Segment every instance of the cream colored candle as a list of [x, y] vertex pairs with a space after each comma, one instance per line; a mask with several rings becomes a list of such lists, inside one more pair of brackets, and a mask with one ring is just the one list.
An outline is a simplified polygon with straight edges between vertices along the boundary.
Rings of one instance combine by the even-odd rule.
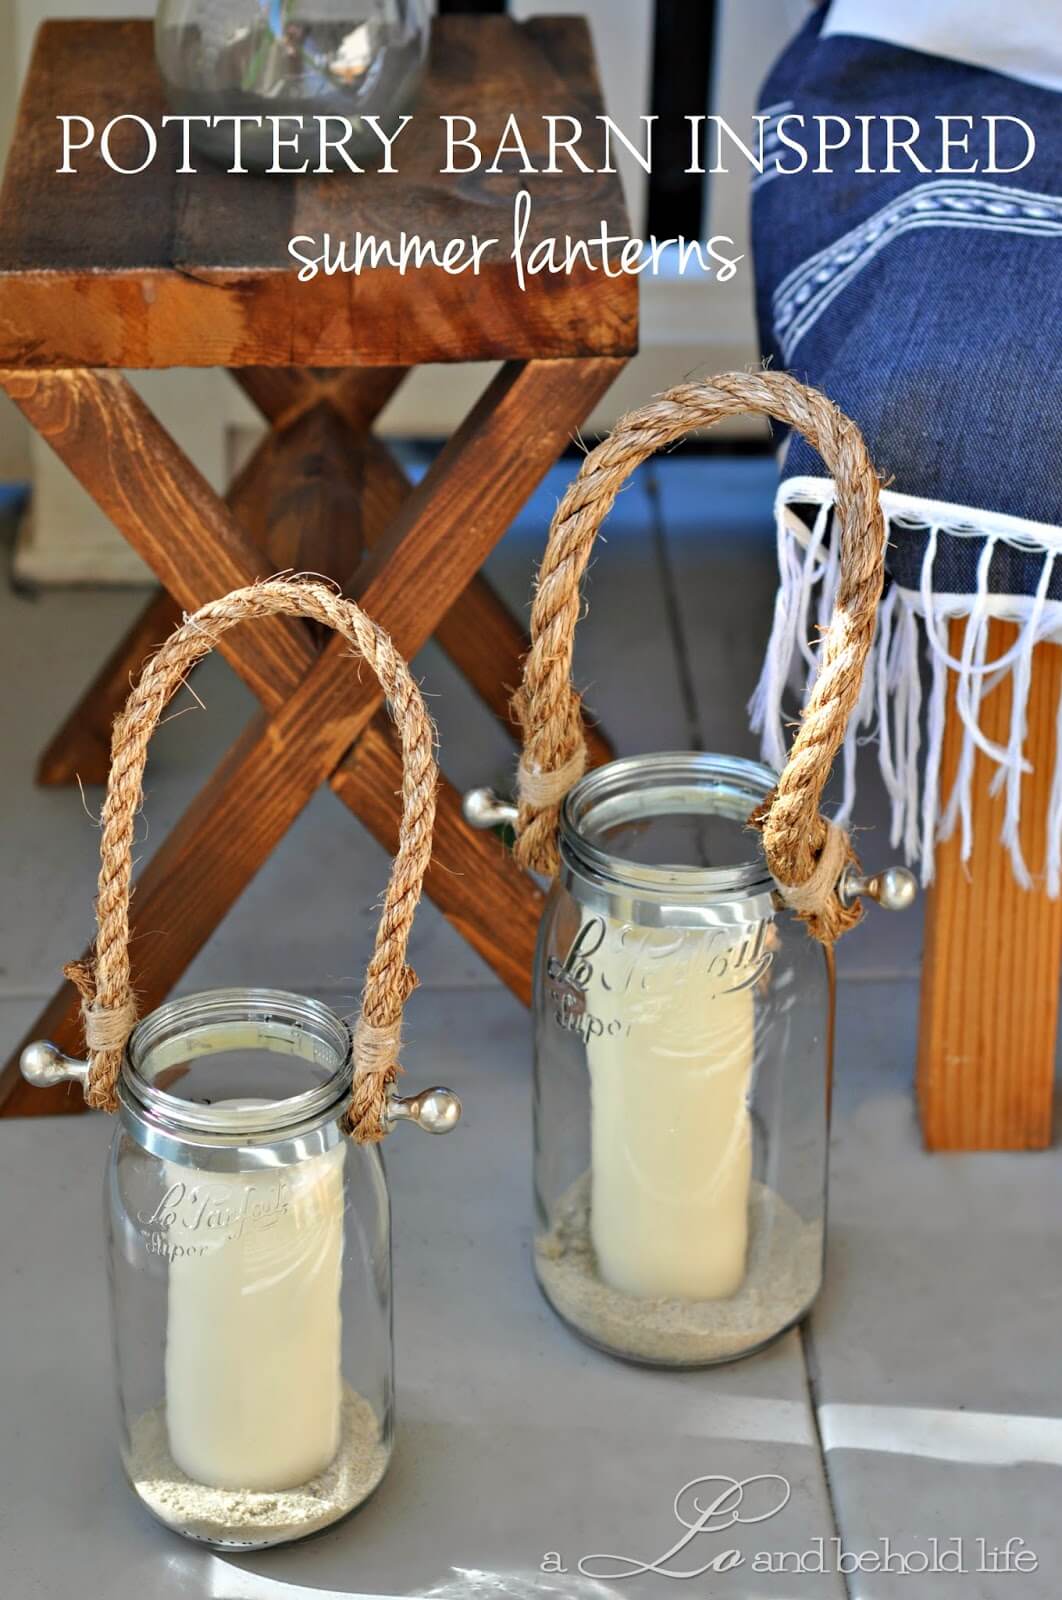
[[[170, 1260], [165, 1366], [166, 1414], [171, 1453], [178, 1466], [196, 1482], [227, 1489], [282, 1490], [302, 1484], [329, 1466], [341, 1442], [340, 1293], [343, 1243], [343, 1145], [299, 1164], [232, 1175], [171, 1166], [168, 1172], [170, 1186], [160, 1211]], [[240, 1101], [221, 1104], [248, 1106], [267, 1102]]]
[[716, 942], [710, 949], [701, 933], [626, 929], [610, 921], [595, 957], [592, 1009], [602, 1012], [603, 1030], [588, 1029], [587, 1051], [592, 1094], [592, 1165], [591, 1232], [600, 1275], [611, 1287], [635, 1297], [707, 1300], [727, 1297], [739, 1290], [745, 1274], [751, 1165], [751, 1134], [748, 1101], [754, 1054], [754, 1005], [752, 988], [721, 988], [718, 972], [726, 963]]

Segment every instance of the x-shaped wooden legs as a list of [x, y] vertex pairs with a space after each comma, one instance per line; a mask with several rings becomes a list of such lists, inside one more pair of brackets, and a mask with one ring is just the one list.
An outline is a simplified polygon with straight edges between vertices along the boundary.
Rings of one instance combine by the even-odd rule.
[[[381, 697], [368, 675], [353, 679], [344, 642], [331, 639], [320, 652], [302, 624], [280, 620], [226, 635], [219, 646], [264, 706], [141, 874], [134, 903], [135, 983], [145, 1010], [162, 999], [324, 780], [391, 847], [399, 766], [391, 738], [373, 721]], [[503, 368], [420, 483], [409, 494], [352, 579], [352, 591], [408, 657], [416, 653], [471, 582], [494, 542], [624, 363], [613, 359], [514, 363]], [[34, 373], [8, 370], [0, 382], [184, 608], [270, 574], [272, 564], [124, 380], [115, 373], [83, 370]], [[525, 1000], [539, 897], [493, 840], [478, 838], [461, 823], [455, 794], [444, 791], [429, 891], [445, 913]], [[32, 1028], [71, 1051], [80, 1048], [76, 996], [66, 984]], [[50, 1108], [38, 1091], [27, 1105], [11, 1061], [0, 1080], [6, 1110], [78, 1109], [60, 1092]]]
[[[354, 571], [366, 547], [377, 541], [411, 487], [392, 455], [368, 430], [407, 372], [401, 368], [345, 369], [337, 373], [290, 368], [248, 368], [232, 374], [273, 427], [226, 493], [227, 505], [276, 570], [313, 571], [338, 579]], [[155, 593], [40, 756], [37, 781], [46, 786], [105, 783], [109, 764], [111, 725], [145, 659], [180, 620], [182, 609], [164, 589]], [[515, 733], [509, 703], [528, 644], [524, 631], [481, 573], [476, 575], [435, 629], [435, 638], [506, 730]], [[612, 758], [613, 749], [601, 731], [588, 723], [586, 733], [592, 766]]]

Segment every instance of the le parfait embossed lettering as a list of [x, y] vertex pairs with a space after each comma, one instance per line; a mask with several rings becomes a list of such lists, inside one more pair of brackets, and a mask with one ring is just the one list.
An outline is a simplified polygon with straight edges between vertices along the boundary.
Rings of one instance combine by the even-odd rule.
[[555, 1023], [585, 1039], [627, 1037], [634, 1025], [654, 1023], [676, 983], [695, 982], [712, 998], [751, 988], [763, 980], [773, 960], [772, 919], [766, 918], [736, 927], [661, 930], [623, 924], [610, 937], [607, 962], [600, 957], [609, 929], [608, 919], [594, 914], [583, 921], [564, 958], [550, 957], [546, 967]]
[[169, 1185], [151, 1212], [137, 1212], [137, 1220], [146, 1239], [149, 1251], [173, 1260], [190, 1255], [201, 1255], [242, 1238], [246, 1232], [269, 1228], [288, 1212], [290, 1205], [289, 1187], [282, 1178], [259, 1185], [191, 1184], [178, 1180]]

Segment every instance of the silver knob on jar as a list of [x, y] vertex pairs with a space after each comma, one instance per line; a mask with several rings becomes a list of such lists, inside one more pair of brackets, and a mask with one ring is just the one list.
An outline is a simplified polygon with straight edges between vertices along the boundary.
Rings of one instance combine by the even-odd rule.
[[486, 831], [504, 824], [515, 825], [518, 815], [518, 808], [514, 803], [502, 799], [490, 787], [478, 787], [465, 792], [462, 803], [462, 811], [465, 819], [472, 828], [478, 831]]
[[84, 1089], [88, 1083], [89, 1062], [65, 1055], [52, 1041], [38, 1040], [25, 1045], [19, 1057], [20, 1070], [24, 1079], [35, 1088], [48, 1088], [62, 1083], [76, 1082]]
[[386, 1115], [387, 1123], [392, 1124], [401, 1121], [412, 1122], [426, 1132], [437, 1135], [449, 1133], [456, 1127], [461, 1117], [462, 1109], [460, 1100], [454, 1092], [442, 1086], [433, 1086], [422, 1091], [417, 1095], [403, 1098], [393, 1094], [389, 1100]]
[[910, 908], [917, 896], [917, 881], [915, 875], [904, 866], [891, 866], [872, 876], [862, 874], [850, 864], [842, 875], [838, 885], [838, 896], [844, 906], [850, 906], [860, 897], [870, 898], [885, 910], [900, 911]]

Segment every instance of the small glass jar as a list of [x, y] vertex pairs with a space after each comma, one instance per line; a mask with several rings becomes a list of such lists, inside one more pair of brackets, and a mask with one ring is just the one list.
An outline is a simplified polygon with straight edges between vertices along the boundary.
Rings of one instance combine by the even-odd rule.
[[131, 1487], [154, 1516], [186, 1537], [221, 1548], [258, 1548], [303, 1537], [340, 1519], [371, 1495], [389, 1465], [393, 1431], [392, 1323], [389, 1200], [379, 1146], [356, 1144], [345, 1132], [352, 1071], [350, 1030], [328, 1008], [311, 999], [271, 990], [233, 989], [174, 999], [143, 1019], [129, 1039], [119, 1087], [119, 1116], [108, 1169], [106, 1211], [123, 1462]]
[[772, 791], [776, 775], [760, 764], [715, 755], [659, 754], [614, 761], [589, 773], [567, 794], [559, 827], [560, 869], [546, 906], [538, 943], [535, 982], [535, 1101], [536, 1269], [540, 1286], [558, 1314], [591, 1343], [613, 1354], [653, 1365], [699, 1366], [748, 1355], [803, 1317], [820, 1288], [823, 1257], [833, 989], [830, 959], [777, 894], [748, 816]]
[[[412, 105], [422, 77], [429, 39], [429, 16], [425, 0], [160, 0], [155, 19], [155, 54], [170, 105], [176, 114], [197, 117], [303, 117], [303, 127], [280, 124], [282, 140], [280, 166], [295, 171], [307, 160], [312, 168], [321, 161], [321, 117], [345, 117], [351, 124], [346, 144], [352, 159], [382, 155], [383, 146], [365, 116], [376, 116], [384, 133], [391, 135]], [[265, 171], [274, 164], [274, 126], [265, 120], [260, 127], [247, 122], [241, 129], [241, 156], [247, 169]], [[191, 143], [212, 159], [230, 166], [235, 150], [233, 125], [189, 123]], [[326, 127], [330, 138], [339, 137], [334, 121]]]

